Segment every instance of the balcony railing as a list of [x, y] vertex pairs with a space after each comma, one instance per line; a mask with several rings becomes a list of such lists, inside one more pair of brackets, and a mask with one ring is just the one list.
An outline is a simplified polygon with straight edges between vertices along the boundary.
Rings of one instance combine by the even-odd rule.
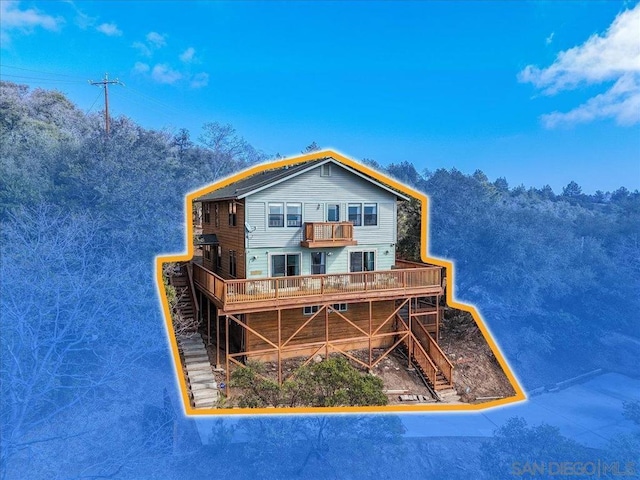
[[318, 247], [344, 246], [357, 245], [357, 241], [353, 240], [353, 224], [350, 222], [306, 222], [304, 225], [304, 238], [300, 246], [313, 248]]
[[421, 268], [399, 269], [384, 271], [281, 277], [273, 277], [261, 279], [247, 279], [225, 280], [202, 266], [194, 263], [193, 268], [194, 280], [197, 285], [215, 299], [223, 310], [237, 310], [259, 304], [275, 306], [293, 305], [314, 302], [377, 298], [390, 298], [395, 295], [435, 293], [441, 289], [441, 268], [429, 266]]

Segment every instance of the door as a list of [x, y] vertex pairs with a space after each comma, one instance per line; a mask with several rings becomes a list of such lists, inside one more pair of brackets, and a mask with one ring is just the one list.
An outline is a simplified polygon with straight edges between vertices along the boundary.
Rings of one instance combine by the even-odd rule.
[[[281, 277], [300, 276], [300, 254], [277, 254], [271, 256], [271, 277]], [[295, 281], [278, 281], [278, 288], [284, 288], [295, 285]]]
[[322, 274], [326, 274], [326, 256], [325, 252], [311, 252], [311, 275]]

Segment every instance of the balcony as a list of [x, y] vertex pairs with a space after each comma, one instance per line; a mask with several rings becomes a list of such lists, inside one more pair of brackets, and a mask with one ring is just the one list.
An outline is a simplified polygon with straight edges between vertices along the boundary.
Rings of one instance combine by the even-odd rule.
[[353, 224], [350, 222], [308, 222], [304, 224], [304, 240], [300, 242], [302, 247], [312, 248], [331, 247], [340, 247], [357, 245], [357, 241], [353, 240]]
[[337, 302], [379, 300], [399, 298], [409, 295], [418, 295], [423, 296], [441, 294], [441, 267], [416, 264], [411, 268], [402, 268], [384, 271], [265, 278], [261, 279], [246, 279], [226, 280], [200, 265], [193, 263], [194, 283], [213, 300], [221, 311], [241, 313], [268, 309], [318, 304], [326, 302]]

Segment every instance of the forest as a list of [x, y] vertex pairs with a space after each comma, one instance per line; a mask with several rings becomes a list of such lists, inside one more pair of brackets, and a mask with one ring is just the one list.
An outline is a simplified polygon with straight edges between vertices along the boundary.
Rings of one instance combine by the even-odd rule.
[[[220, 445], [204, 464], [194, 465], [195, 446], [185, 437], [167, 454], [165, 441], [148, 433], [141, 418], [151, 398], [162, 397], [164, 389], [176, 389], [166, 336], [154, 282], [154, 256], [185, 250], [184, 194], [254, 163], [276, 157], [248, 143], [232, 126], [212, 121], [204, 125], [199, 139], [192, 139], [188, 130], [168, 131], [149, 130], [124, 117], [111, 118], [111, 133], [106, 137], [101, 113], [86, 114], [61, 93], [0, 81], [0, 212], [1, 404], [2, 444], [0, 454], [0, 478], [56, 478], [63, 458], [70, 473], [64, 478], [138, 478], [165, 461], [169, 478], [183, 478], [235, 455], [221, 440], [235, 428], [245, 429], [245, 439], [258, 434], [274, 442], [257, 447], [249, 441], [243, 446], [242, 455], [259, 455], [255, 478], [276, 478], [289, 463], [300, 478], [312, 478], [312, 464], [331, 469], [354, 461], [370, 472], [380, 472], [380, 459], [386, 455], [395, 466], [389, 472], [401, 473], [402, 458], [417, 447], [400, 442], [402, 427], [395, 416], [352, 418], [349, 429], [360, 437], [345, 436], [342, 417], [313, 417], [270, 422], [264, 419], [244, 420], [232, 427], [220, 421], [211, 445]], [[369, 158], [365, 162], [430, 196], [429, 253], [455, 262], [457, 299], [476, 305], [526, 390], [542, 386], [598, 367], [636, 377], [640, 351], [638, 316], [640, 305], [640, 193], [622, 187], [612, 192], [583, 193], [574, 181], [556, 193], [549, 187], [510, 186], [505, 178], [489, 179], [480, 169], [470, 175], [454, 169], [419, 170], [400, 158], [386, 167]], [[418, 205], [404, 204], [398, 249], [408, 258], [419, 258]], [[278, 465], [268, 462], [286, 435], [288, 445], [298, 442], [316, 450]], [[362, 458], [348, 458], [340, 445], [364, 441], [372, 450]], [[530, 427], [514, 421], [496, 433], [496, 446], [511, 431], [526, 431]], [[383, 429], [390, 440], [374, 443], [369, 438]], [[558, 432], [544, 431], [544, 438], [556, 438]], [[479, 452], [478, 463], [493, 453]], [[24, 475], [32, 467], [37, 474]]]

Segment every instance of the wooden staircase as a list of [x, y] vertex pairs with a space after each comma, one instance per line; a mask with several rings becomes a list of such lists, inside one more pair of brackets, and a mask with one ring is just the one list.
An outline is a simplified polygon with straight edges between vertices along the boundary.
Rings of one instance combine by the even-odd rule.
[[409, 308], [404, 308], [400, 310], [397, 318], [402, 324], [406, 330], [410, 330], [409, 334], [403, 343], [413, 364], [436, 391], [450, 390], [453, 386], [453, 365], [438, 345], [436, 339], [439, 329], [436, 321], [434, 326], [432, 321], [425, 326], [421, 318], [426, 313], [430, 316], [433, 310], [424, 302], [416, 301], [419, 308], [411, 312], [411, 322], [409, 322]]
[[195, 295], [195, 291], [190, 270], [187, 264], [181, 264], [179, 270], [170, 279], [170, 284], [176, 289], [176, 297], [178, 300], [175, 307], [185, 321], [184, 323], [190, 325], [196, 323], [194, 319], [198, 320], [199, 314], [199, 310]]

